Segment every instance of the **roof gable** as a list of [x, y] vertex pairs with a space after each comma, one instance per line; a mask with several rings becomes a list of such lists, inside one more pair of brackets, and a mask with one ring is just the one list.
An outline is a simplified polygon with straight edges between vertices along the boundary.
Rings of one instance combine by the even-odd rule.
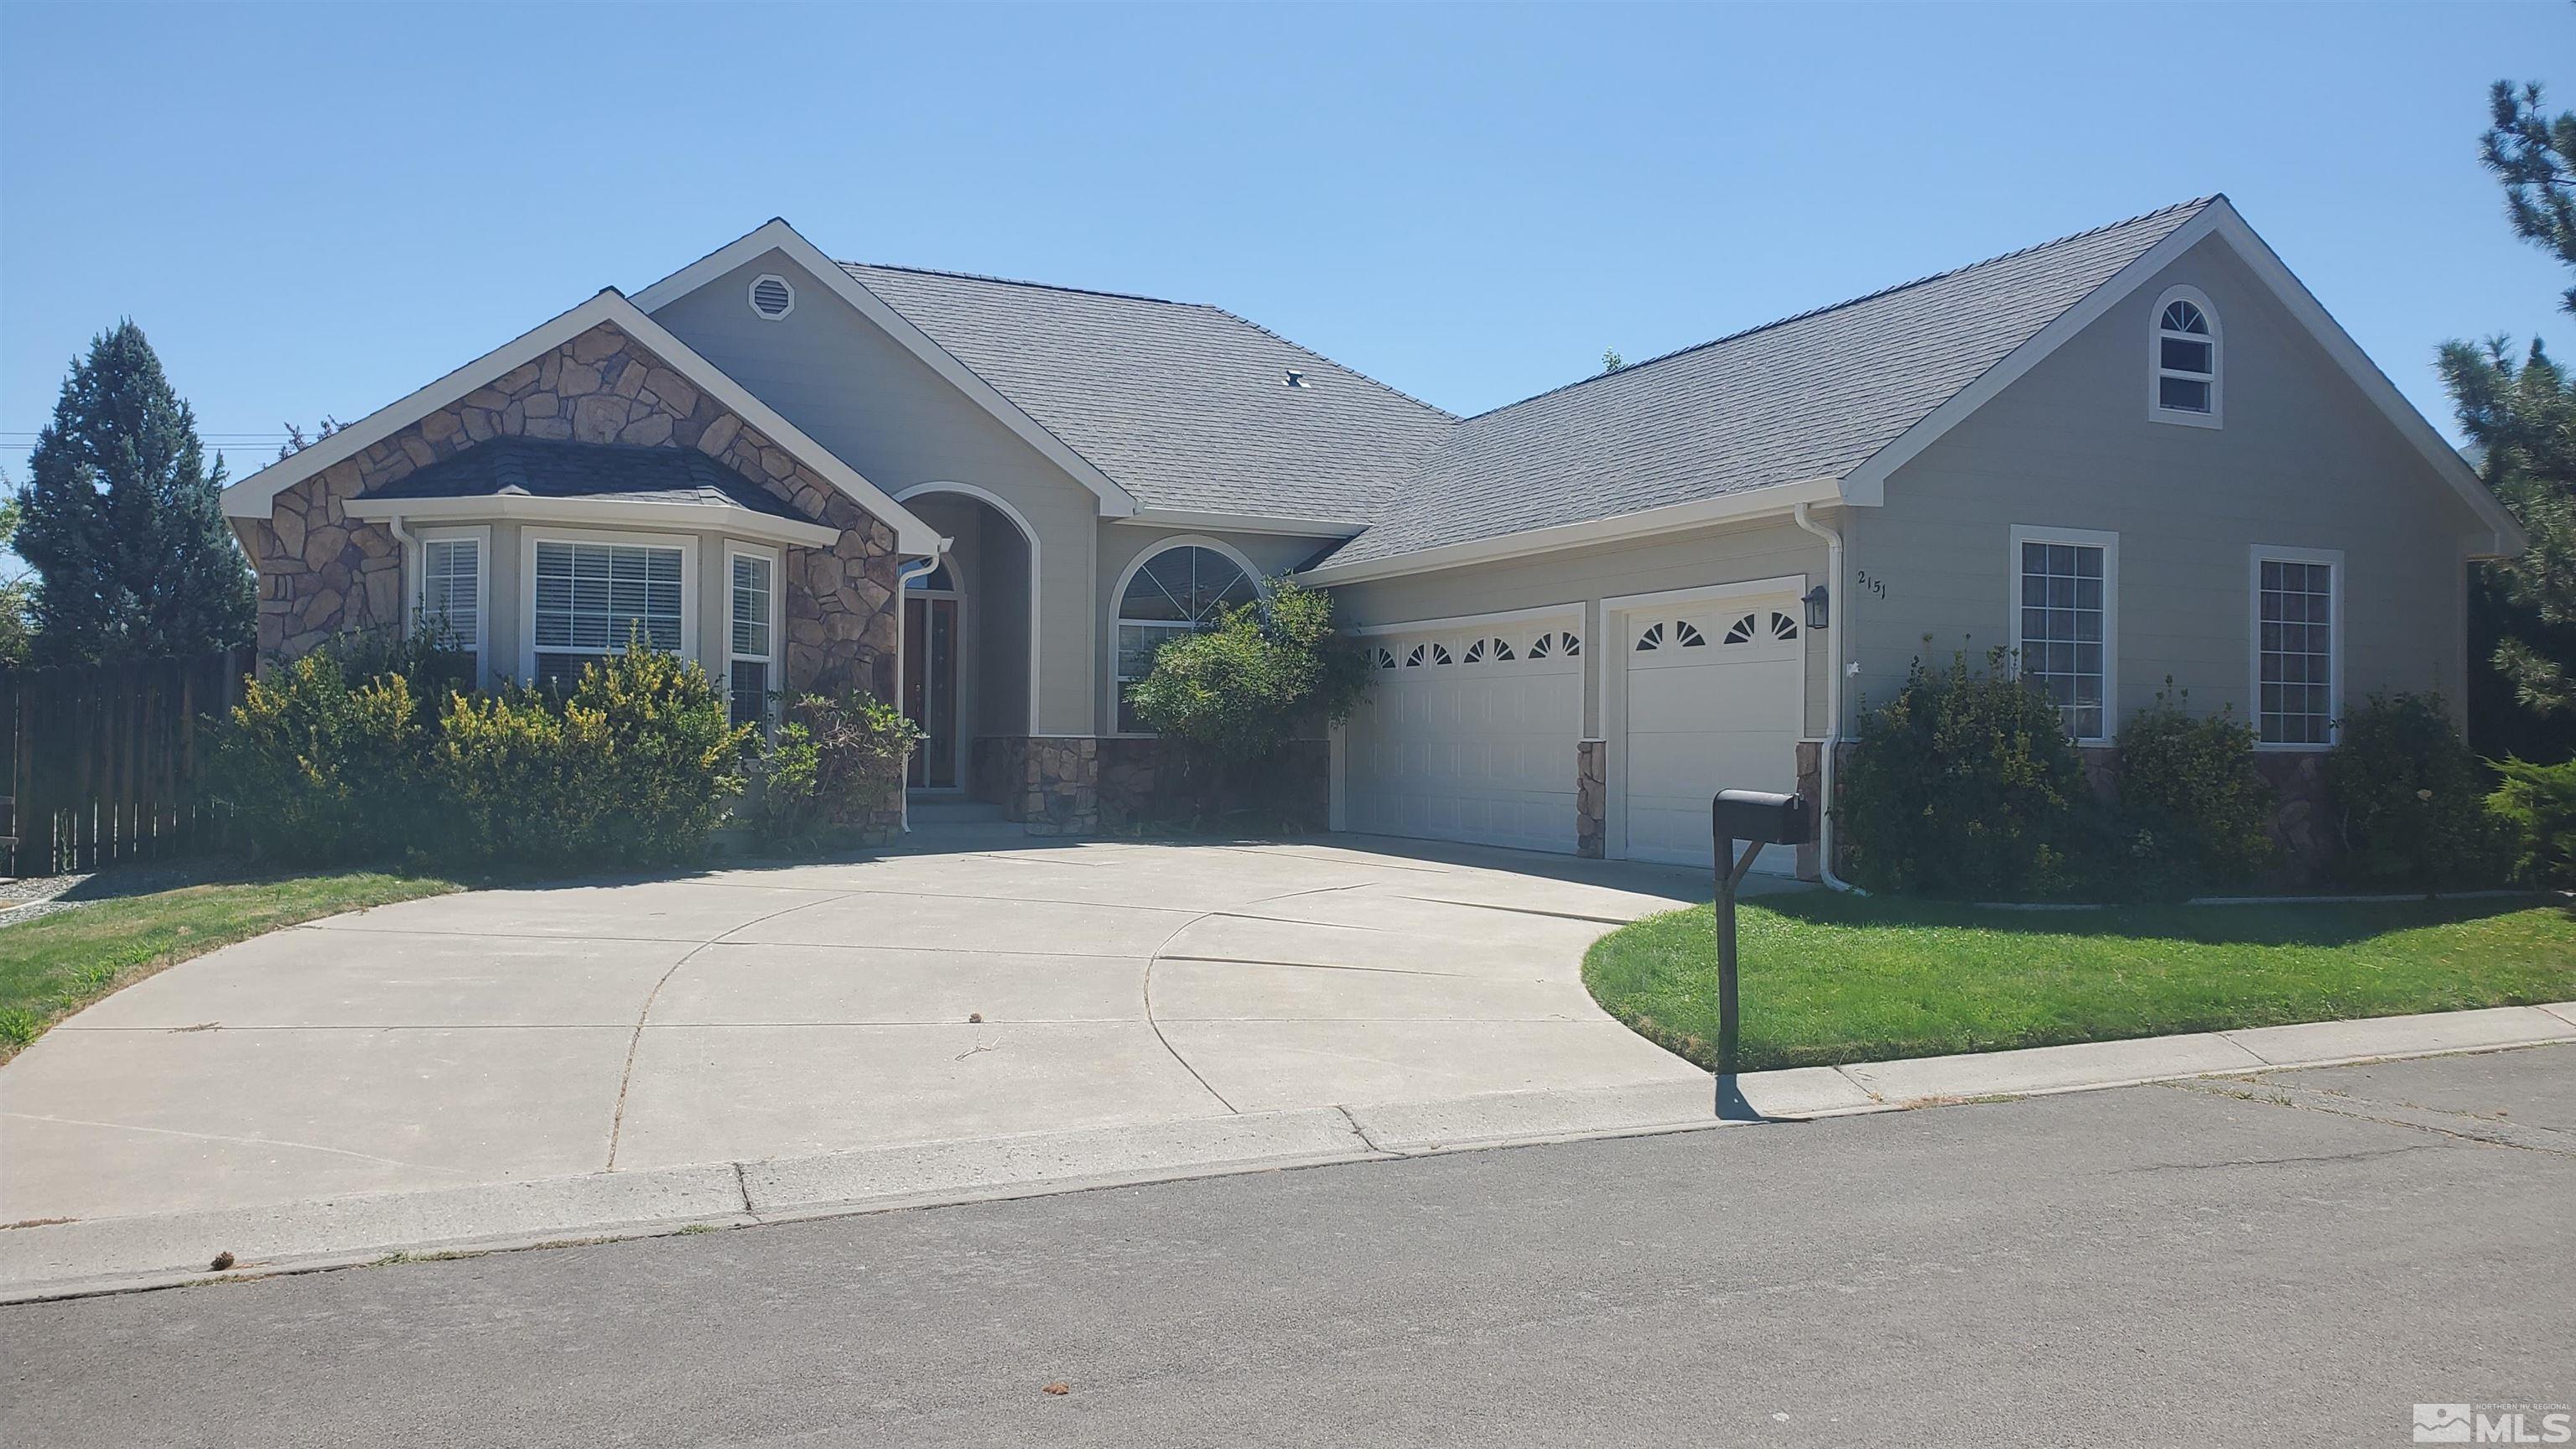
[[898, 553], [935, 555], [942, 541], [936, 531], [751, 394], [653, 320], [615, 289], [608, 289], [491, 352], [303, 449], [226, 487], [222, 510], [230, 518], [266, 519], [277, 495], [350, 459], [431, 414], [600, 326], [621, 330], [678, 374], [845, 494], [895, 534]]
[[2526, 546], [2523, 533], [2474, 472], [2406, 400], [2221, 195], [2173, 207], [1824, 308], [1596, 377], [1464, 421], [1412, 481], [1407, 506], [1361, 534], [1310, 572], [1326, 583], [1509, 554], [1518, 535], [1536, 552], [1567, 528], [1664, 517], [1705, 520], [1813, 501], [1814, 484], [1838, 481], [1836, 502], [1877, 504], [1888, 476], [2204, 238], [2221, 238], [2493, 533], [2491, 552], [2508, 555]]
[[1123, 487], [884, 300], [854, 279], [781, 218], [774, 218], [752, 232], [641, 290], [635, 301], [646, 312], [657, 311], [677, 297], [691, 293], [770, 251], [782, 253], [834, 296], [867, 319], [1099, 498], [1103, 516], [1124, 517], [1136, 511], [1136, 499]]
[[1851, 473], [2119, 272], [2189, 223], [2210, 203], [2195, 201], [1794, 316], [1569, 385], [1464, 421], [1415, 475], [1406, 505], [1332, 556], [1330, 570], [1549, 527], [1675, 507]]

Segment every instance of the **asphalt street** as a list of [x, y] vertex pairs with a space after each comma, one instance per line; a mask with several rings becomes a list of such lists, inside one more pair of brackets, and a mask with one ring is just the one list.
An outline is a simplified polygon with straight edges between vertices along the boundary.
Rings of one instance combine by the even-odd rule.
[[12, 1446], [1122, 1444], [2364, 1445], [2409, 1443], [2415, 1403], [2548, 1407], [2576, 1401], [2576, 1047], [2544, 1048], [1903, 1112], [1257, 1174], [105, 1297], [0, 1310], [0, 1441]]

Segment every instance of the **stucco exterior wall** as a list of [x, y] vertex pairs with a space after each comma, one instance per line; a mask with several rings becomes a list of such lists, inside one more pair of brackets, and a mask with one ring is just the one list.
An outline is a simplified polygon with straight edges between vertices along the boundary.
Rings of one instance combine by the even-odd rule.
[[[2020, 524], [2118, 533], [2116, 721], [2149, 704], [2170, 674], [2195, 712], [2252, 708], [2250, 545], [2342, 550], [2344, 703], [2356, 704], [2373, 690], [2441, 690], [2457, 707], [2465, 687], [2465, 537], [2478, 528], [2473, 513], [2224, 245], [2213, 238], [2189, 251], [1886, 480], [1884, 506], [1843, 511], [1854, 581], [1836, 594], [1861, 669], [1849, 707], [1890, 697], [1918, 653], [1980, 652], [2012, 641], [2012, 527]], [[2149, 330], [2159, 294], [2177, 284], [2204, 291], [2217, 311], [2223, 350], [2223, 427], [2204, 428], [2149, 421]]]
[[[1092, 732], [1099, 646], [1095, 628], [1093, 539], [1099, 504], [1096, 496], [780, 253], [771, 252], [657, 309], [654, 318], [881, 489], [900, 498], [924, 483], [964, 484], [989, 492], [1019, 514], [1036, 537], [1040, 627], [1039, 730], [1052, 735]], [[790, 315], [773, 322], [753, 312], [746, 301], [752, 280], [770, 272], [790, 280], [798, 300]]]
[[[839, 489], [687, 381], [618, 328], [602, 324], [275, 497], [268, 520], [234, 520], [235, 529], [258, 572], [262, 652], [297, 655], [346, 630], [401, 627], [408, 591], [401, 581], [401, 546], [385, 526], [347, 517], [347, 501], [491, 438], [508, 436], [697, 449], [760, 485], [805, 516], [842, 531], [831, 547], [782, 550], [785, 688], [865, 689], [890, 698], [899, 639], [893, 533]], [[486, 557], [490, 647], [496, 668], [513, 672], [519, 663], [522, 528], [499, 524]], [[722, 657], [722, 535], [677, 529], [698, 541], [699, 656], [713, 668]]]

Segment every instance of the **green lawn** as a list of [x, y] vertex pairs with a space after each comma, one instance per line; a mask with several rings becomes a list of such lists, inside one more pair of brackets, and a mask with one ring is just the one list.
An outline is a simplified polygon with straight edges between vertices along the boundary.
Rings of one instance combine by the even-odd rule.
[[[2207, 1030], [2576, 999], [2576, 908], [2531, 900], [2139, 908], [2078, 912], [2020, 912], [1820, 893], [1771, 897], [1739, 908], [1742, 1069], [1753, 1070], [1992, 1050]], [[1703, 906], [1640, 920], [1595, 943], [1584, 964], [1585, 985], [1610, 1014], [1691, 1061], [1713, 1066], [1717, 1021], [1711, 908]]]
[[90, 904], [16, 925], [0, 926], [0, 1061], [5, 1061], [64, 1016], [128, 984], [193, 956], [279, 928], [358, 908], [460, 889], [448, 879], [342, 872], [203, 884]]

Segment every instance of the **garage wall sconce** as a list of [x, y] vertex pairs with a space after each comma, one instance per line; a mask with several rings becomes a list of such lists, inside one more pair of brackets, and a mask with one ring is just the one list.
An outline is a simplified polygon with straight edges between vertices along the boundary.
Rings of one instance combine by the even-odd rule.
[[1819, 583], [1803, 596], [1806, 627], [1811, 630], [1822, 630], [1830, 627], [1829, 593], [1826, 585]]

